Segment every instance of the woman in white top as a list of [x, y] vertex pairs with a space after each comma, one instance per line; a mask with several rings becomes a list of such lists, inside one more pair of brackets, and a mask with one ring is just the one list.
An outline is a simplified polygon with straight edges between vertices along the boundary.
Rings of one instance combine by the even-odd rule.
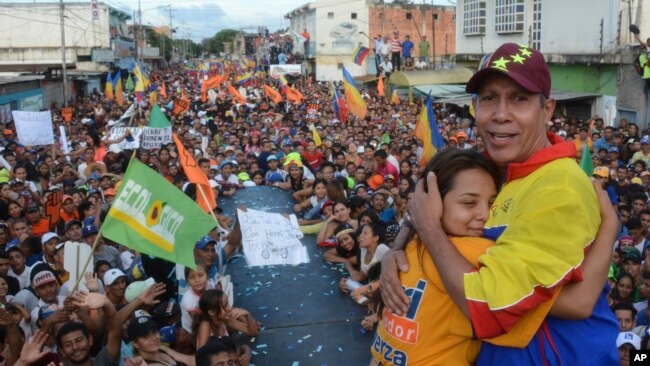
[[[384, 254], [389, 251], [389, 247], [382, 243], [384, 234], [384, 228], [376, 223], [372, 223], [362, 226], [359, 238], [360, 254], [358, 258], [356, 257], [349, 258], [345, 263], [345, 269], [350, 273], [350, 279], [358, 282], [362, 282], [366, 281], [368, 270], [375, 264], [380, 262]], [[357, 265], [359, 269], [356, 269]]]

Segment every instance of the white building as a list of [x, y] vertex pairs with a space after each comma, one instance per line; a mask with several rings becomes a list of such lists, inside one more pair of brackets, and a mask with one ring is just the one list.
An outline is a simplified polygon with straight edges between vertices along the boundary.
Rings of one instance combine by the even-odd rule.
[[[91, 2], [64, 3], [65, 28], [66, 64], [73, 69], [106, 72], [112, 63], [122, 67], [128, 67], [134, 60], [135, 45], [126, 25], [126, 20], [131, 18], [129, 14], [99, 2], [95, 13]], [[9, 71], [26, 70], [24, 71], [42, 72], [61, 67], [62, 62], [61, 47], [60, 10], [58, 3], [3, 3], [0, 7], [0, 17], [3, 31], [0, 35], [0, 70]]]
[[635, 43], [633, 36], [628, 29], [630, 23], [639, 25], [643, 34], [650, 35], [650, 15], [642, 6], [642, 0], [457, 0], [456, 5], [457, 20], [456, 27], [457, 63], [476, 66], [484, 54], [507, 42], [520, 43], [541, 51], [549, 64], [555, 96], [562, 102], [556, 110], [559, 115], [575, 116], [583, 120], [594, 115], [604, 116], [613, 125], [623, 116], [644, 126], [649, 113], [641, 79], [633, 70], [632, 61], [637, 52], [633, 47]]
[[[352, 62], [351, 55], [357, 47], [361, 45], [372, 48], [369, 38], [368, 5], [366, 0], [352, 0], [345, 2], [338, 0], [325, 0], [306, 4], [285, 15], [290, 21], [290, 27], [289, 32], [293, 34], [301, 34], [306, 28], [311, 37], [307, 50], [306, 64], [307, 70], [311, 73], [315, 68], [316, 80], [321, 81], [342, 80], [342, 67], [345, 66], [352, 76], [361, 76], [367, 74], [365, 64], [360, 66]], [[302, 44], [293, 51], [303, 54]]]

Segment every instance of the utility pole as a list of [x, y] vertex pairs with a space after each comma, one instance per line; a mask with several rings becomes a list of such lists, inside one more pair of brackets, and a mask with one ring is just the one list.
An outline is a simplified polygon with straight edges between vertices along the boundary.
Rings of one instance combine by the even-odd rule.
[[141, 4], [141, 0], [138, 0], [138, 16], [139, 20], [138, 35], [139, 42], [138, 43], [140, 47], [138, 54], [138, 59], [139, 63], [141, 63], [142, 57], [142, 47], [143, 49], [142, 41], [143, 37], [142, 36], [142, 17]]
[[435, 41], [436, 35], [435, 31], [436, 15], [434, 9], [434, 8], [433, 0], [431, 1], [432, 11], [432, 49], [433, 59], [432, 61], [433, 69], [436, 69], [436, 39]]
[[62, 65], [62, 77], [63, 91], [62, 96], [63, 94], [63, 106], [67, 106], [67, 65], [66, 58], [65, 35], [64, 12], [64, 5], [63, 0], [60, 0], [60, 17], [61, 39]]
[[169, 8], [169, 26], [170, 36], [169, 34], [170, 42], [170, 63], [173, 58], [174, 50], [173, 37], [173, 33], [172, 14], [172, 5], [170, 5]]

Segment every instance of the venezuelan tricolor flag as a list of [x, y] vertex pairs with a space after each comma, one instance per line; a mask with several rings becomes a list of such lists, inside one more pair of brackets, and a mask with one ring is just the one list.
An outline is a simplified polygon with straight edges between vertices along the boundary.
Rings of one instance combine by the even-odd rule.
[[425, 166], [429, 160], [433, 157], [438, 150], [443, 148], [445, 145], [437, 126], [430, 96], [428, 96], [421, 111], [414, 133], [414, 135], [423, 141], [423, 148], [424, 152], [420, 161], [420, 166]]
[[362, 46], [360, 46], [353, 52], [352, 56], [353, 62], [358, 65], [362, 65], [363, 62], [368, 55], [370, 51], [370, 49], [366, 47]]
[[344, 66], [343, 68], [343, 83], [348, 106], [350, 111], [355, 114], [362, 119], [366, 116], [367, 112], [367, 108], [365, 102], [361, 96], [356, 83], [350, 74]]
[[105, 96], [107, 100], [113, 100], [114, 96], [113, 89], [113, 85], [112, 74], [110, 71], [107, 75], [106, 79], [105, 90]]
[[247, 72], [249, 73], [245, 73], [239, 76], [235, 79], [236, 83], [241, 84], [239, 85], [243, 84], [248, 81], [253, 77], [253, 73], [251, 72]]

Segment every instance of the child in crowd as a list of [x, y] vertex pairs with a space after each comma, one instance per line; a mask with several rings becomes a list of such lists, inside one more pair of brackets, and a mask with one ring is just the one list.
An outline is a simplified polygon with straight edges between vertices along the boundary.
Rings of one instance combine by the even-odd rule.
[[618, 277], [615, 286], [610, 293], [608, 297], [608, 303], [610, 306], [615, 305], [621, 303], [633, 303], [633, 294], [635, 287], [635, 281], [633, 276], [626, 272], [622, 272]]
[[314, 193], [309, 199], [294, 205], [294, 210], [297, 214], [305, 209], [309, 209], [309, 211], [305, 213], [304, 218], [306, 220], [313, 220], [316, 216], [320, 210], [323, 202], [328, 198], [327, 193], [328, 193], [326, 184], [324, 180], [316, 180], [313, 185]]
[[200, 313], [199, 304], [200, 297], [206, 290], [214, 288], [214, 283], [209, 280], [207, 271], [204, 265], [198, 262], [196, 271], [188, 267], [185, 267], [185, 278], [189, 286], [189, 288], [183, 295], [180, 306], [181, 308], [181, 315], [182, 327], [187, 331], [191, 333], [192, 331], [192, 318]]
[[249, 336], [256, 336], [260, 330], [260, 326], [248, 311], [244, 309], [230, 307], [227, 296], [223, 291], [214, 289], [205, 291], [200, 297], [199, 302], [200, 315], [195, 315], [193, 323], [193, 332], [196, 338], [196, 347], [199, 348], [206, 344], [210, 336], [229, 336], [231, 331], [236, 331], [241, 332]]

